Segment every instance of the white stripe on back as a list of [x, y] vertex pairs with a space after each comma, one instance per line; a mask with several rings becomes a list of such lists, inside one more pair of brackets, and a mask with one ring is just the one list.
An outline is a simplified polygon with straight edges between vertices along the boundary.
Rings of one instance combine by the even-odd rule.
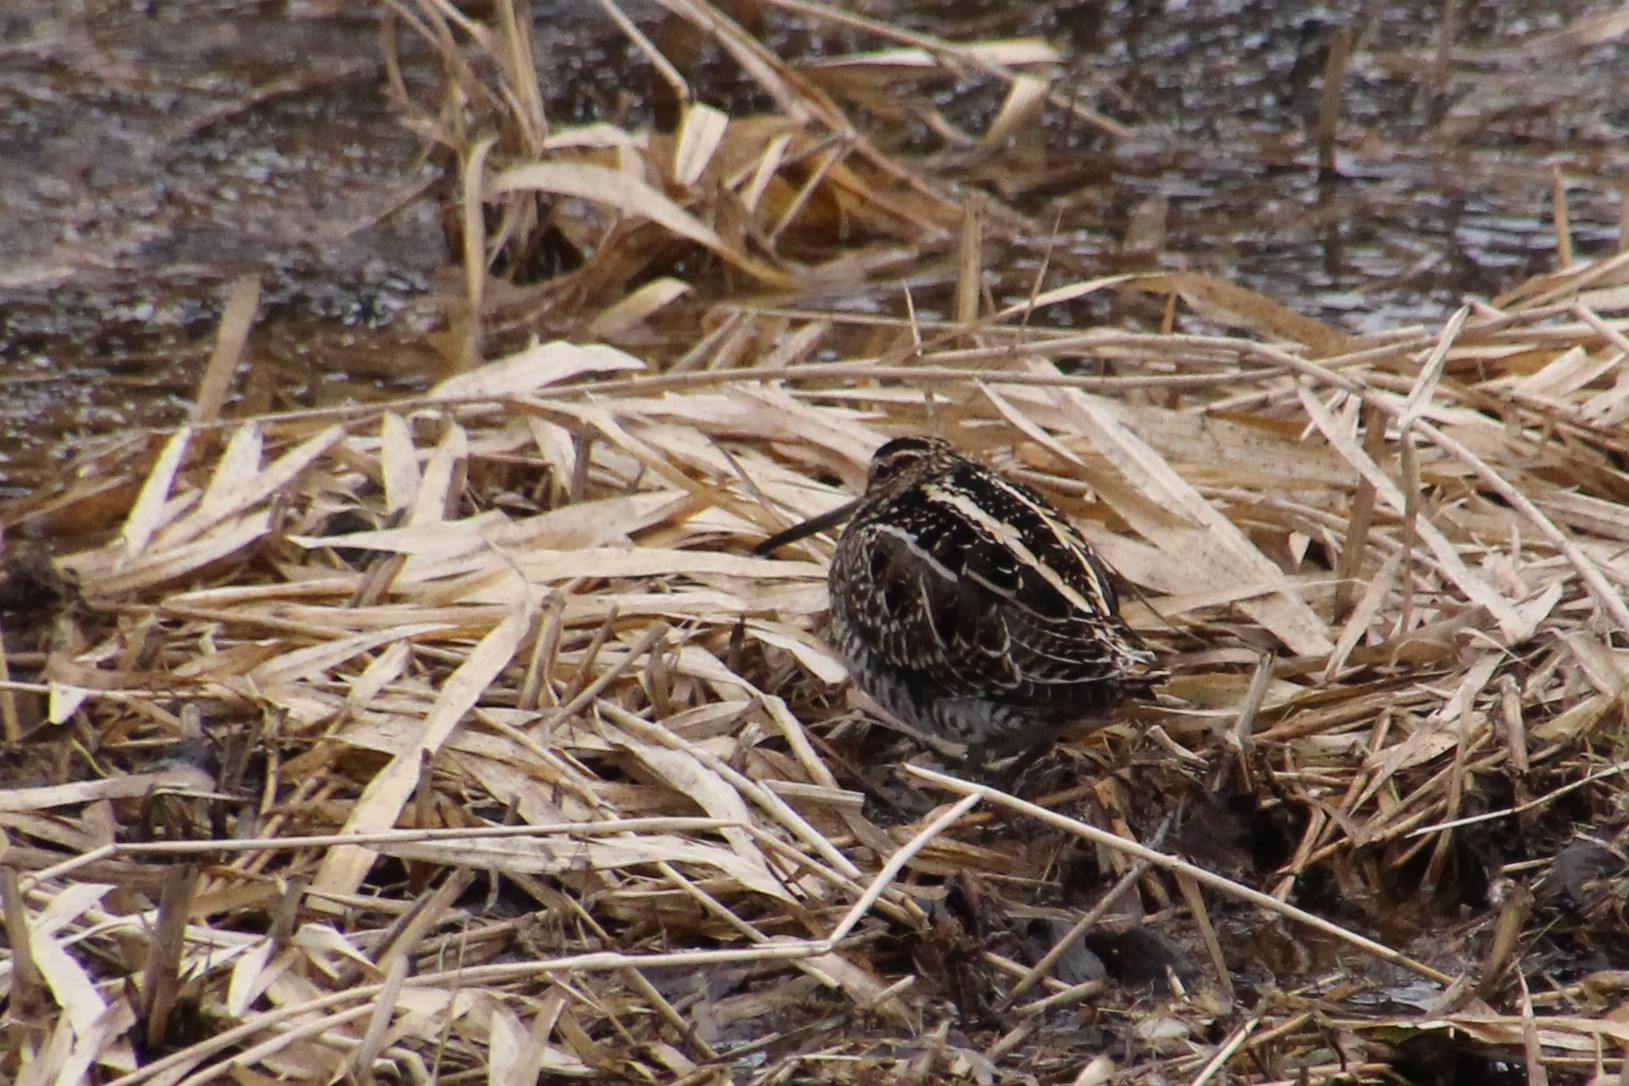
[[[1008, 550], [1024, 564], [1036, 572], [1073, 607], [1085, 612], [1103, 614], [1106, 610], [1101, 601], [1095, 606], [1071, 586], [1048, 564], [1039, 560], [1023, 541], [1020, 532], [1010, 524], [994, 516], [980, 506], [967, 494], [948, 490], [935, 482], [924, 488], [925, 496], [955, 509], [1002, 547]], [[1057, 529], [1050, 524], [1050, 518], [1042, 517], [1056, 535]], [[1024, 501], [1025, 506], [1035, 510], [1034, 502]]]

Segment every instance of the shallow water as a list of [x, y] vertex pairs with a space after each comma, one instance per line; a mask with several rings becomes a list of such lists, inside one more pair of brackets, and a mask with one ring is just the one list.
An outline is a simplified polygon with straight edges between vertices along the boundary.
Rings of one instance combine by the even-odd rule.
[[[61, 5], [48, 0], [12, 0], [0, 18], [0, 237], [0, 497], [22, 492], [81, 437], [181, 418], [232, 280], [256, 272], [264, 285], [253, 353], [276, 378], [265, 405], [320, 402], [423, 386], [442, 365], [429, 337], [441, 317], [435, 289], [448, 257], [431, 185], [440, 172], [386, 94], [377, 17], [342, 3]], [[1272, 3], [1056, 3], [1046, 4], [921, 3], [917, 27], [950, 38], [1040, 35], [1070, 52], [1068, 80], [1086, 103], [1135, 129], [1125, 141], [1050, 114], [1024, 168], [959, 172], [1058, 230], [1006, 253], [1004, 289], [1023, 290], [1043, 258], [1065, 257], [1072, 273], [1175, 266], [1220, 273], [1352, 331], [1439, 319], [1466, 294], [1488, 296], [1556, 263], [1550, 196], [1558, 169], [1569, 179], [1573, 243], [1579, 256], [1602, 255], [1618, 245], [1618, 182], [1628, 158], [1629, 105], [1612, 91], [1629, 55], [1616, 43], [1540, 52], [1535, 37], [1582, 20], [1589, 8], [1573, 0], [1474, 6], [1458, 31], [1456, 77], [1440, 88], [1429, 79], [1441, 5], [1331, 3], [1286, 16]], [[539, 4], [537, 43], [554, 118], [569, 123], [642, 109], [636, 54], [590, 3]], [[1308, 128], [1317, 112], [1328, 42], [1338, 25], [1354, 32], [1335, 171], [1320, 171]], [[824, 30], [766, 11], [764, 33], [783, 54], [811, 56], [877, 45], [852, 33]], [[1000, 105], [1000, 92], [976, 80], [943, 87], [944, 114], [975, 134]], [[689, 72], [714, 100], [741, 107], [754, 96], [716, 56], [703, 52]], [[408, 82], [421, 91], [435, 80], [421, 50], [402, 34]], [[945, 150], [922, 138], [913, 148], [930, 157]], [[899, 19], [901, 6], [876, 4], [876, 15]]]
[[[1441, 3], [1332, 3], [1303, 8], [1267, 3], [1122, 0], [1113, 4], [963, 5], [967, 33], [1037, 35], [1070, 45], [1084, 102], [1136, 128], [1136, 137], [1110, 146], [1078, 123], [1047, 150], [1050, 166], [1072, 145], [1083, 158], [1097, 156], [1105, 183], [1068, 204], [1080, 231], [1074, 254], [1085, 261], [1112, 262], [1152, 214], [1161, 243], [1158, 265], [1224, 274], [1301, 311], [1355, 332], [1440, 320], [1468, 295], [1490, 297], [1558, 264], [1552, 198], [1558, 172], [1566, 181], [1574, 257], [1605, 256], [1618, 248], [1622, 178], [1629, 163], [1629, 105], [1618, 92], [1629, 50], [1614, 41], [1581, 48], [1552, 39], [1563, 28], [1588, 26], [1592, 6], [1576, 2], [1462, 5], [1451, 78], [1439, 84], [1432, 75], [1440, 35]], [[1351, 33], [1333, 170], [1321, 170], [1314, 136], [1331, 42], [1340, 27]], [[936, 16], [919, 20], [920, 29], [954, 36], [957, 28]], [[1047, 220], [1054, 207], [1041, 200], [1031, 210]]]

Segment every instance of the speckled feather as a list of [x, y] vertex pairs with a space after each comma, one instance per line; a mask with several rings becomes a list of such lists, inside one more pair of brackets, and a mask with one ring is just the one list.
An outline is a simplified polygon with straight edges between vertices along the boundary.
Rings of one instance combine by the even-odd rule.
[[885, 444], [873, 458], [865, 494], [841, 537], [828, 575], [833, 606], [832, 635], [859, 685], [906, 727], [928, 739], [975, 747], [1017, 749], [1044, 744], [1064, 728], [1107, 723], [1105, 712], [1128, 694], [1145, 692], [1166, 676], [1157, 668], [1154, 654], [1120, 617], [1109, 571], [1075, 527], [1036, 491], [998, 475], [937, 438], [900, 438]]

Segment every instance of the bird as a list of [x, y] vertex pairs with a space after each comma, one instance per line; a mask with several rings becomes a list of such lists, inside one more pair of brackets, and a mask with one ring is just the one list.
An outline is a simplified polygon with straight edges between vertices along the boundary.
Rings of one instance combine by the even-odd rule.
[[829, 567], [830, 639], [846, 661], [853, 681], [894, 719], [886, 722], [941, 750], [982, 755], [1026, 752], [1049, 746], [1066, 730], [1110, 724], [1111, 710], [1129, 696], [1146, 696], [1168, 676], [1151, 647], [1121, 618], [1113, 573], [1071, 522], [1036, 489], [1006, 478], [939, 437], [903, 436], [887, 441], [873, 454], [860, 498], [771, 537], [754, 548], [761, 555], [847, 519]]

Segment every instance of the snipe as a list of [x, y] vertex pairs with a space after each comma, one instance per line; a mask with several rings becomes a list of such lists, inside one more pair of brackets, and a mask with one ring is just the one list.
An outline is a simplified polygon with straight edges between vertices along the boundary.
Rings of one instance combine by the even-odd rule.
[[1141, 638], [1121, 619], [1110, 572], [1074, 526], [1037, 491], [1002, 477], [938, 438], [904, 437], [884, 443], [871, 460], [865, 492], [857, 501], [776, 535], [757, 546], [762, 554], [849, 517], [829, 570], [832, 639], [849, 664], [854, 681], [909, 731], [936, 746], [964, 747], [977, 752], [1012, 752], [1044, 746], [1067, 728], [1107, 725], [1109, 710], [1128, 695], [1144, 694], [1167, 676]]

